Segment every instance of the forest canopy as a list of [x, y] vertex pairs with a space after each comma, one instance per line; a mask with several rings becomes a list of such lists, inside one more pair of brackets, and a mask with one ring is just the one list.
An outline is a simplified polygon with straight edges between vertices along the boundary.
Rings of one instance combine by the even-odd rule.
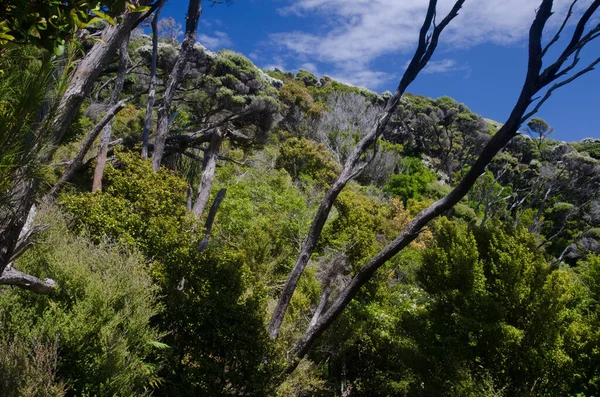
[[203, 3], [189, 0], [184, 26], [162, 14], [165, 1], [6, 1], [0, 5], [0, 350], [0, 395], [5, 396], [553, 396], [599, 396], [600, 390], [600, 139], [565, 142], [553, 139], [553, 127], [537, 113], [550, 97], [578, 78], [583, 81], [600, 61], [584, 64], [581, 56], [600, 34], [600, 1], [573, 2], [561, 26], [548, 23], [557, 5], [551, 0], [540, 0], [529, 30], [527, 67], [506, 119], [496, 123], [449, 96], [430, 98], [411, 91], [411, 83], [423, 72], [467, 0], [458, 0], [442, 15], [436, 0], [428, 1], [412, 57], [402, 71], [396, 92], [378, 93], [306, 71], [263, 70], [245, 55], [228, 49], [212, 52], [197, 38]]

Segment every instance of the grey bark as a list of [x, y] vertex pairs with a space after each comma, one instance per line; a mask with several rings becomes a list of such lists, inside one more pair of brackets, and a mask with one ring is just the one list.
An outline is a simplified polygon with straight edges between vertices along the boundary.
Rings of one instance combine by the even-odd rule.
[[152, 158], [153, 170], [158, 171], [163, 158], [168, 130], [170, 110], [173, 97], [183, 78], [185, 69], [196, 41], [198, 21], [202, 12], [201, 5], [201, 0], [190, 0], [186, 20], [186, 30], [178, 58], [167, 82], [166, 87], [158, 113], [158, 121], [153, 153]]
[[208, 247], [208, 243], [213, 224], [217, 213], [220, 206], [226, 195], [226, 189], [222, 188], [217, 194], [210, 209], [204, 228], [204, 236], [199, 245], [199, 251], [202, 252]]
[[51, 279], [42, 280], [36, 277], [24, 273], [8, 265], [0, 276], [0, 285], [7, 285], [14, 286], [34, 292], [34, 293], [46, 295], [52, 293], [56, 287], [56, 283]]
[[[356, 146], [347, 158], [342, 170], [323, 199], [311, 225], [296, 262], [287, 280], [268, 326], [268, 332], [273, 339], [277, 337], [287, 309], [299, 280], [305, 269], [317, 243], [328, 216], [337, 197], [349, 181], [359, 173], [365, 165], [359, 166], [361, 158], [368, 148], [373, 145], [381, 135], [396, 109], [405, 90], [415, 79], [419, 73], [427, 64], [437, 46], [440, 34], [443, 30], [457, 15], [465, 0], [456, 1], [451, 11], [439, 24], [435, 26], [436, 0], [430, 0], [428, 10], [423, 24], [420, 31], [418, 46], [412, 59], [403, 76], [395, 93], [388, 102], [382, 115], [378, 118], [377, 122]], [[433, 24], [433, 33], [428, 33]]]
[[197, 219], [200, 219], [208, 202], [211, 188], [214, 178], [219, 151], [223, 140], [223, 134], [220, 128], [216, 128], [212, 134], [210, 143], [204, 154], [203, 165], [196, 199], [193, 206], [193, 212]]
[[322, 294], [318, 305], [309, 324], [309, 328], [310, 328], [314, 327], [325, 310], [329, 297], [331, 290], [330, 286], [326, 286]]
[[[529, 45], [528, 68], [524, 84], [518, 99], [506, 123], [483, 149], [475, 163], [456, 188], [446, 196], [419, 213], [398, 237], [365, 264], [356, 274], [351, 281], [341, 292], [324, 315], [318, 320], [316, 325], [308, 329], [293, 351], [295, 357], [286, 369], [286, 373], [292, 372], [307, 353], [314, 342], [337, 318], [366, 282], [375, 274], [376, 270], [414, 240], [429, 222], [449, 209], [463, 198], [494, 157], [518, 132], [518, 128], [540, 108], [536, 105], [535, 109], [525, 114], [538, 92], [564, 75], [564, 70], [569, 69], [570, 65], [560, 70], [570, 56], [579, 52], [600, 30], [600, 25], [584, 35], [585, 26], [600, 6], [600, 0], [593, 1], [581, 18], [575, 29], [571, 40], [557, 60], [542, 71], [542, 60], [547, 48], [542, 48], [541, 40], [544, 27], [552, 14], [553, 0], [543, 0], [529, 31]], [[557, 87], [564, 85], [564, 81], [573, 81], [568, 79], [556, 83], [549, 88], [546, 95]]]
[[153, 36], [152, 39], [152, 48], [151, 71], [147, 107], [143, 132], [142, 137], [142, 160], [148, 160], [148, 152], [149, 138], [152, 127], [152, 117], [155, 100], [156, 88], [158, 83], [157, 72], [158, 44], [158, 18], [166, 0], [160, 0], [151, 24]]
[[[94, 192], [102, 189], [102, 179], [105, 167], [109, 145], [111, 141], [113, 118], [103, 127], [100, 139], [100, 143], [93, 177], [92, 188], [92, 192]], [[128, 64], [128, 57], [129, 35], [123, 40], [120, 48], [119, 61], [119, 67], [112, 94], [109, 103], [109, 107], [118, 104], [125, 80]]]

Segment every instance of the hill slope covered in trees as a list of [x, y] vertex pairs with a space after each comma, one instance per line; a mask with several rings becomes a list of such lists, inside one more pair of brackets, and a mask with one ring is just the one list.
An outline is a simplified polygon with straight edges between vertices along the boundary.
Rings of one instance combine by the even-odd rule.
[[[186, 33], [181, 43], [160, 19], [162, 1], [132, 5], [108, 3], [76, 21], [67, 18], [56, 32], [35, 34], [15, 23], [15, 9], [0, 19], [0, 204], [1, 226], [0, 312], [0, 394], [4, 396], [124, 395], [289, 396], [592, 396], [600, 393], [600, 140], [561, 142], [552, 139], [552, 127], [528, 110], [534, 94], [561, 82], [561, 58], [544, 70], [533, 55], [522, 95], [505, 123], [489, 121], [450, 97], [430, 98], [410, 93], [410, 84], [426, 64], [463, 1], [436, 25], [436, 1], [431, 1], [415, 55], [396, 91], [379, 94], [301, 70], [296, 73], [258, 68], [242, 54], [224, 50], [213, 54], [195, 40], [201, 1], [190, 0]], [[594, 27], [574, 34], [564, 53], [574, 57], [595, 35]], [[530, 42], [540, 37], [553, 2], [544, 0], [533, 24]], [[155, 14], [154, 36], [134, 30], [139, 21]], [[57, 7], [85, 9], [85, 4], [57, 2]], [[588, 8], [590, 19], [600, 4], [596, 1]], [[78, 40], [68, 34], [79, 27]]]

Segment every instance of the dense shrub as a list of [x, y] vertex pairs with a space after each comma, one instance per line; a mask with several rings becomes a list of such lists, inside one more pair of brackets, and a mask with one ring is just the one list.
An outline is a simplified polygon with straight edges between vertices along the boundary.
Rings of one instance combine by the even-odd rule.
[[[39, 222], [53, 224], [40, 238], [40, 243], [26, 253], [16, 264], [20, 269], [54, 279], [58, 285], [57, 292], [49, 297], [37, 296], [22, 290], [0, 290], [0, 306], [1, 338], [10, 358], [25, 370], [21, 376], [28, 377], [17, 390], [25, 394], [24, 390], [40, 389], [42, 381], [47, 384], [47, 395], [60, 395], [61, 383], [74, 395], [122, 396], [143, 394], [159, 381], [153, 358], [158, 351], [160, 333], [149, 323], [160, 308], [157, 298], [157, 291], [146, 271], [146, 264], [140, 255], [116, 247], [104, 242], [96, 246], [87, 237], [74, 235], [65, 217], [53, 207], [41, 212]], [[56, 365], [57, 380], [53, 380], [54, 365]]]

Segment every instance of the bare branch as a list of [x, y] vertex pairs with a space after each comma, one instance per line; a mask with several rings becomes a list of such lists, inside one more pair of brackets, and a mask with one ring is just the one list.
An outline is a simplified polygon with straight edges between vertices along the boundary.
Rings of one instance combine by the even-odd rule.
[[[518, 132], [523, 120], [523, 116], [532, 102], [531, 98], [548, 84], [555, 80], [555, 73], [548, 69], [544, 71], [544, 79], [540, 74], [542, 67], [542, 49], [541, 40], [544, 28], [552, 13], [553, 0], [543, 0], [530, 29], [529, 40], [528, 68], [524, 84], [518, 99], [506, 121], [500, 129], [488, 142], [471, 168], [452, 191], [447, 195], [419, 213], [402, 232], [399, 236], [366, 263], [355, 275], [350, 282], [340, 293], [325, 313], [306, 332], [294, 350], [294, 358], [287, 367], [286, 373], [292, 372], [320, 335], [334, 322], [360, 290], [373, 276], [380, 267], [414, 240], [430, 221], [450, 209], [464, 197], [495, 156]], [[566, 51], [577, 51], [579, 40], [583, 34], [585, 23], [592, 15], [586, 11], [574, 34], [575, 44], [570, 44]], [[556, 85], [563, 86], [586, 72], [582, 70], [578, 75]], [[600, 0], [596, 0], [589, 10], [595, 10], [600, 4]], [[586, 69], [593, 68], [599, 60]], [[586, 39], [594, 36], [589, 34]]]
[[26, 274], [8, 265], [0, 276], [0, 285], [7, 285], [14, 286], [31, 291], [38, 294], [46, 295], [51, 293], [56, 289], [56, 284], [54, 280], [50, 279], [41, 280], [36, 277]]
[[568, 21], [572, 15], [574, 7], [578, 1], [579, 0], [574, 0], [570, 6], [566, 16], [565, 17], [560, 27], [557, 31], [553, 38], [551, 40], [545, 47], [542, 51], [541, 57], [542, 56], [543, 57], [547, 52], [551, 46], [557, 42]]
[[435, 27], [429, 38], [428, 33], [434, 20], [437, 4], [437, 0], [430, 0], [426, 16], [420, 31], [418, 45], [410, 64], [405, 71], [395, 93], [387, 103], [384, 111], [370, 130], [358, 143], [348, 157], [340, 173], [323, 199], [311, 224], [310, 228], [299, 255], [279, 299], [268, 327], [269, 333], [272, 338], [277, 337], [286, 312], [299, 280], [305, 269], [318, 240], [335, 201], [340, 193], [349, 181], [357, 175], [357, 170], [362, 156], [369, 147], [374, 144], [385, 128], [395, 111], [406, 89], [426, 65], [437, 46], [439, 37], [444, 28], [456, 17], [465, 0], [456, 1], [452, 9], [439, 25]]
[[128, 102], [142, 95], [145, 92], [141, 92], [124, 99], [120, 101], [109, 109], [101, 120], [94, 127], [87, 137], [79, 151], [59, 180], [53, 187], [44, 197], [43, 201], [51, 201], [57, 196], [64, 186], [66, 182], [68, 182], [82, 163], [84, 158], [95, 140], [104, 127], [115, 117], [118, 112], [124, 108]]
[[525, 115], [521, 120], [521, 122], [524, 122], [538, 112], [541, 107], [550, 97], [555, 90], [572, 82], [583, 75], [593, 70], [595, 70], [595, 66], [600, 62], [600, 58], [598, 58], [593, 62], [586, 68], [580, 71], [568, 79], [555, 84], [549, 89], [541, 100], [537, 104], [534, 109]]

